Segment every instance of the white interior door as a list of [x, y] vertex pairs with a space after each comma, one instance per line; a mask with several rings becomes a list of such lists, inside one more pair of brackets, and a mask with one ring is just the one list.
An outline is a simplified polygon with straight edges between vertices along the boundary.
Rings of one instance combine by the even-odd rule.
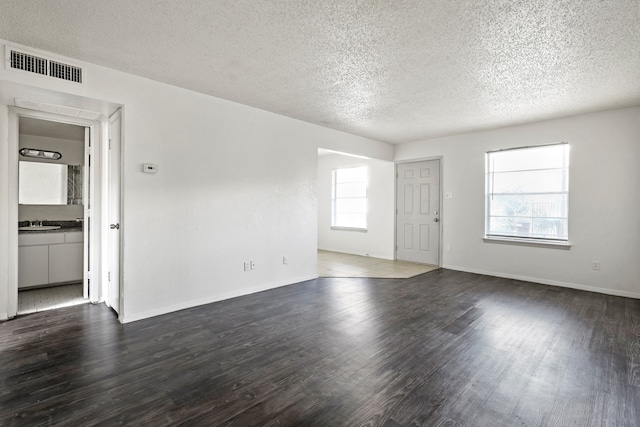
[[118, 313], [120, 313], [120, 223], [121, 208], [120, 204], [121, 190], [120, 184], [121, 172], [121, 112], [119, 110], [109, 118], [109, 138], [108, 161], [108, 222], [109, 226], [108, 235], [108, 250], [107, 293], [106, 302], [110, 306]]
[[419, 162], [397, 164], [397, 183], [396, 250], [396, 258], [400, 260], [435, 265], [439, 265], [440, 219], [440, 164], [439, 159]]
[[[91, 277], [91, 236], [90, 232], [92, 228], [92, 199], [93, 195], [91, 177], [91, 142], [91, 132], [89, 127], [85, 127], [84, 161], [83, 182], [83, 203], [84, 207], [83, 224], [83, 294], [84, 298], [89, 298], [89, 285]], [[94, 297], [94, 300], [98, 299]]]

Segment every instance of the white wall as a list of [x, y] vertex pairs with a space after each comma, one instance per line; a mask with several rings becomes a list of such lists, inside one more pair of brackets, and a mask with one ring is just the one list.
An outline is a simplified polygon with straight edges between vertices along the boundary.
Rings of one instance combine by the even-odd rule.
[[[318, 249], [361, 255], [366, 255], [378, 258], [394, 259], [394, 171], [394, 163], [373, 159], [365, 159], [336, 154], [319, 156], [318, 164]], [[339, 230], [331, 230], [332, 202], [332, 172], [335, 168], [366, 166], [369, 174], [367, 232]]]
[[[131, 321], [171, 311], [316, 277], [317, 221], [317, 147], [323, 146], [363, 155], [391, 158], [394, 149], [387, 144], [306, 123], [253, 108], [89, 64], [81, 64], [87, 67], [87, 85], [78, 87], [0, 69], [0, 80], [47, 88], [94, 99], [105, 100], [124, 105], [123, 177], [124, 189], [123, 241], [124, 321]], [[156, 163], [159, 171], [153, 175], [142, 173], [142, 163]], [[243, 261], [256, 261], [255, 271], [243, 272]], [[64, 101], [64, 96], [52, 94], [45, 102]], [[289, 258], [288, 265], [282, 265], [282, 255]]]
[[[499, 129], [472, 133], [396, 146], [396, 161], [434, 156], [443, 156], [443, 192], [452, 192], [453, 198], [445, 199], [442, 211], [444, 252], [443, 267], [515, 278], [640, 298], [640, 199], [638, 192], [640, 185], [640, 107], [635, 107]], [[569, 226], [571, 250], [518, 246], [483, 242], [484, 224], [484, 155], [487, 150], [549, 143], [564, 141], [571, 143]], [[592, 271], [591, 265], [592, 260], [601, 261], [601, 271]]]

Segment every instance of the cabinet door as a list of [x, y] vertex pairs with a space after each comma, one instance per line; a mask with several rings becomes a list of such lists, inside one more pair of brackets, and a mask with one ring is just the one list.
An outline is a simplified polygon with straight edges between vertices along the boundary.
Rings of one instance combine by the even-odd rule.
[[49, 273], [48, 252], [48, 245], [36, 245], [32, 246], [19, 246], [18, 284], [19, 288], [23, 288], [36, 285], [45, 285], [49, 282], [48, 277]]
[[49, 245], [49, 283], [53, 283], [75, 281], [81, 281], [83, 278], [83, 243], [66, 243], [64, 244], [57, 244]]

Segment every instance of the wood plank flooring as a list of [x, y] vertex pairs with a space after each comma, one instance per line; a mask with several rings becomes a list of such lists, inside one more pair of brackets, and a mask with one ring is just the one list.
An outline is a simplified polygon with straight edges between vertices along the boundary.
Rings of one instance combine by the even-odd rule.
[[319, 279], [124, 325], [120, 325], [105, 305], [84, 305], [37, 313], [0, 323], [0, 426], [74, 425], [303, 426], [640, 426], [640, 301], [441, 269], [408, 279]]

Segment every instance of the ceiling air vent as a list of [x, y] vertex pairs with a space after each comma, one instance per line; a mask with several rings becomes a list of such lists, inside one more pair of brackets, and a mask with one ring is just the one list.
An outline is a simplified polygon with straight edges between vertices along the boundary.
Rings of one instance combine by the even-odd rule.
[[11, 48], [7, 48], [8, 52], [8, 60], [11, 69], [24, 71], [37, 74], [44, 75], [67, 81], [78, 83], [82, 83], [83, 79], [83, 69], [73, 65], [63, 63], [20, 51]]
[[22, 70], [39, 74], [48, 74], [48, 63], [47, 59], [42, 58], [24, 53], [11, 50], [11, 54], [10, 58], [11, 62], [11, 68]]
[[49, 76], [59, 78], [64, 80], [71, 81], [78, 83], [82, 83], [82, 69], [78, 67], [54, 61], [49, 61]]

